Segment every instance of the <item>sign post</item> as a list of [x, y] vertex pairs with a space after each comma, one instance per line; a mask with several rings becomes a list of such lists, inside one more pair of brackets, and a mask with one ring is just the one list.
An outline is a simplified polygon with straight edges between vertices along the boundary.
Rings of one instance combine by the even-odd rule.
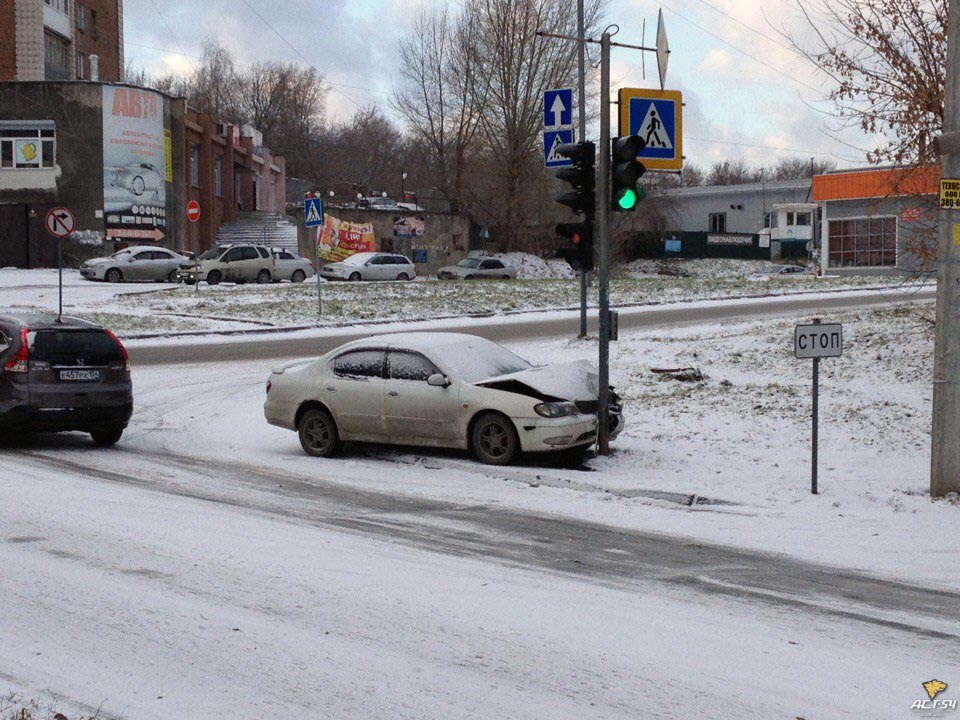
[[59, 297], [58, 322], [62, 322], [63, 298], [63, 262], [62, 249], [63, 239], [71, 234], [75, 227], [75, 217], [69, 209], [60, 206], [50, 209], [45, 218], [45, 227], [52, 236], [57, 238], [58, 244], [57, 254], [58, 258], [58, 275]]
[[812, 324], [795, 326], [794, 349], [795, 357], [799, 359], [813, 359], [812, 396], [812, 445], [811, 494], [818, 494], [818, 454], [819, 432], [819, 363], [822, 358], [841, 357], [843, 349], [842, 324], [822, 324], [820, 319], [814, 319]]
[[[194, 225], [198, 222], [201, 214], [201, 209], [199, 203], [192, 199], [187, 205], [186, 210], [186, 216], [189, 222]], [[194, 235], [195, 255], [195, 289], [198, 294], [199, 290], [200, 278], [199, 267], [199, 258], [200, 254], [199, 241], [199, 237], [195, 229], [192, 234]]]
[[[321, 227], [324, 223], [324, 211], [322, 199], [318, 193], [307, 193], [305, 197], [304, 208], [305, 227], [310, 228], [314, 228]], [[322, 296], [320, 272], [319, 242], [317, 237], [314, 237], [315, 265], [315, 277], [317, 285], [318, 317], [318, 322], [322, 316]]]

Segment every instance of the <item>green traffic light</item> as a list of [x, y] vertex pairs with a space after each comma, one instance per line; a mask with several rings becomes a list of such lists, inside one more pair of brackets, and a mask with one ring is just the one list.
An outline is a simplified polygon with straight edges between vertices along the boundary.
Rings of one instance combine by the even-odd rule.
[[624, 189], [617, 202], [620, 208], [625, 211], [632, 210], [637, 204], [639, 200], [637, 192], [633, 189], [628, 189]]

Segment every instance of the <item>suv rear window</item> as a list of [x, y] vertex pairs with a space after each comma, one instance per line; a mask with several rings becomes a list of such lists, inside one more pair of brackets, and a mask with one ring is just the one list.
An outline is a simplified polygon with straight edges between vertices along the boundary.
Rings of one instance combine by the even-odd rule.
[[30, 349], [30, 360], [47, 362], [53, 365], [71, 365], [102, 366], [124, 361], [120, 346], [102, 330], [43, 330], [36, 333]]

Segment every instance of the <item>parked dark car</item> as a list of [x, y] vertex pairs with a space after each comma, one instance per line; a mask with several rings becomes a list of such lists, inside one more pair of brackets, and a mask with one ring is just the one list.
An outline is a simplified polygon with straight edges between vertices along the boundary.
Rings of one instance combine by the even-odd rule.
[[0, 433], [80, 431], [90, 433], [96, 445], [109, 446], [118, 442], [132, 415], [132, 385], [127, 351], [113, 333], [97, 325], [80, 319], [44, 314], [0, 315]]

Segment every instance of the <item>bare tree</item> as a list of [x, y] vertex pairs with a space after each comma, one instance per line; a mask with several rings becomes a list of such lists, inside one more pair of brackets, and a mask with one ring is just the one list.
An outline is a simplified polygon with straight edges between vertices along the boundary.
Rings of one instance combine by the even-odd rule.
[[763, 170], [759, 168], [753, 168], [749, 166], [741, 159], [727, 160], [715, 163], [707, 174], [705, 181], [705, 185], [724, 185], [737, 184], [761, 181], [763, 174]]
[[[538, 162], [541, 116], [541, 99], [545, 90], [571, 84], [576, 76], [576, 44], [568, 42], [537, 38], [537, 31], [575, 35], [577, 25], [576, 4], [565, 0], [467, 0], [464, 11], [473, 32], [475, 57], [484, 60], [475, 65], [479, 85], [487, 95], [486, 111], [480, 115], [487, 158], [481, 169], [484, 189], [481, 210], [496, 232], [504, 249], [513, 249], [529, 237], [529, 226], [536, 221], [537, 199], [543, 197], [547, 181]], [[588, 35], [596, 31], [606, 0], [586, 0], [586, 31]]]
[[868, 160], [876, 164], [915, 165], [934, 161], [929, 145], [931, 136], [940, 132], [943, 124], [944, 80], [948, 0], [796, 0], [815, 41], [808, 42], [795, 35], [784, 33], [796, 50], [829, 75], [835, 84], [828, 96], [834, 103], [838, 117], [870, 134], [884, 133], [886, 143], [866, 153]]
[[765, 177], [776, 181], [783, 180], [795, 180], [808, 179], [836, 168], [836, 162], [829, 159], [784, 158], [779, 161], [771, 168], [765, 171]]
[[433, 170], [433, 180], [441, 193], [459, 206], [463, 198], [467, 156], [473, 148], [480, 122], [485, 94], [477, 85], [478, 76], [476, 70], [478, 60], [473, 43], [473, 15], [466, 13], [453, 17], [446, 5], [430, 7], [422, 6], [416, 11], [412, 25], [401, 39], [399, 49], [400, 84], [393, 91], [391, 106], [404, 120], [407, 127], [426, 150]]

